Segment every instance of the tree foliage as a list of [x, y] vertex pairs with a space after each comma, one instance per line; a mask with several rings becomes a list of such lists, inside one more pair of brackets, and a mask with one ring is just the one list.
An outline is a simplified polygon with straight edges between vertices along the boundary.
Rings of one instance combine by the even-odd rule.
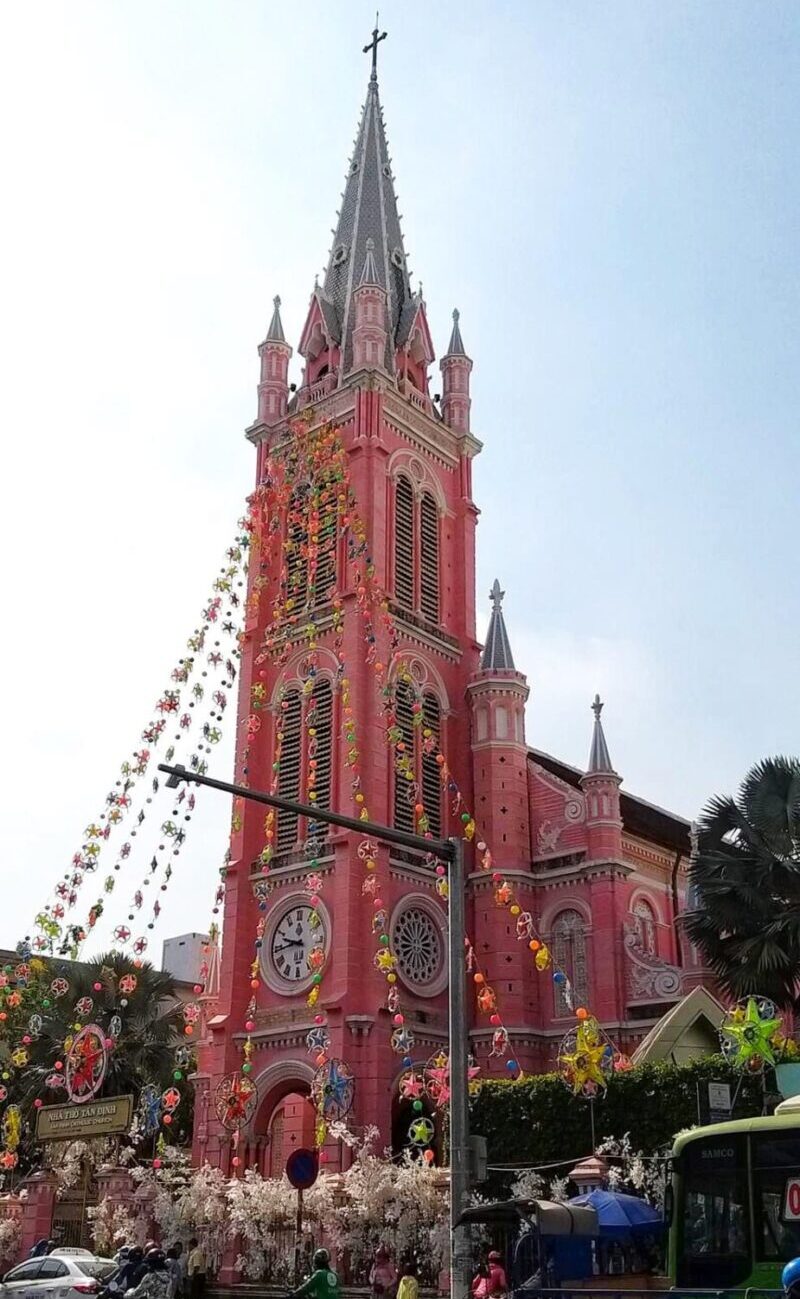
[[[562, 1165], [548, 1170], [547, 1178], [568, 1172], [571, 1165], [592, 1154], [592, 1133], [589, 1103], [572, 1095], [556, 1073], [513, 1080], [485, 1081], [471, 1103], [472, 1132], [486, 1136], [488, 1164], [516, 1166]], [[760, 1114], [763, 1102], [761, 1080], [735, 1074], [721, 1056], [713, 1056], [682, 1066], [665, 1063], [644, 1064], [628, 1072], [615, 1075], [605, 1096], [594, 1103], [596, 1145], [609, 1138], [621, 1139], [628, 1133], [630, 1148], [652, 1156], [670, 1145], [676, 1133], [698, 1123], [698, 1094], [703, 1112], [707, 1112], [706, 1087], [712, 1081], [731, 1083], [733, 1093], [740, 1082], [733, 1118]], [[512, 1171], [491, 1173], [483, 1192], [491, 1196], [507, 1194], [515, 1175]]]
[[[37, 1166], [42, 1156], [34, 1141], [35, 1100], [53, 1105], [66, 1099], [64, 1091], [48, 1085], [48, 1080], [64, 1072], [65, 1056], [72, 1038], [85, 1023], [95, 1023], [108, 1034], [114, 1016], [120, 1018], [121, 1030], [108, 1054], [108, 1065], [100, 1096], [132, 1094], [136, 1106], [142, 1087], [152, 1082], [160, 1092], [175, 1084], [175, 1050], [185, 1040], [182, 1008], [172, 976], [144, 962], [137, 966], [122, 953], [111, 951], [82, 964], [30, 958], [26, 977], [19, 976], [22, 965], [5, 967], [0, 1026], [0, 1070], [7, 1093], [7, 1105], [19, 1105], [23, 1118], [23, 1139], [19, 1151], [21, 1172]], [[192, 1111], [191, 1088], [181, 1080], [182, 1101], [174, 1114], [168, 1137], [172, 1142], [187, 1139], [191, 1133]], [[119, 983], [127, 975], [136, 976], [136, 988], [126, 996]], [[61, 996], [53, 991], [53, 982], [62, 979], [69, 987]], [[79, 1002], [92, 1009], [78, 1012]]]
[[684, 920], [687, 933], [717, 977], [722, 988], [736, 998], [752, 994], [770, 996], [779, 1006], [795, 1008], [799, 1005], [797, 972], [800, 967], [800, 759], [776, 757], [759, 762], [745, 778], [736, 797], [711, 798], [699, 819], [697, 848], [689, 871], [695, 904]]

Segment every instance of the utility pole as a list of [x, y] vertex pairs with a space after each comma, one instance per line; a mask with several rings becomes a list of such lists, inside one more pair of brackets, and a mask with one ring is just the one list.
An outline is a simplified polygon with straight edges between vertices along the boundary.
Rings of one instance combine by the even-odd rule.
[[467, 1204], [470, 1174], [468, 1067], [468, 1037], [466, 1019], [464, 852], [462, 839], [437, 840], [295, 802], [281, 797], [195, 773], [180, 765], [159, 764], [158, 770], [168, 775], [167, 786], [175, 789], [182, 781], [207, 787], [302, 817], [356, 832], [363, 838], [368, 837], [434, 855], [449, 865], [448, 925], [449, 939], [449, 1030], [450, 1142], [450, 1201], [451, 1299], [467, 1299], [470, 1261], [469, 1227], [455, 1225]]

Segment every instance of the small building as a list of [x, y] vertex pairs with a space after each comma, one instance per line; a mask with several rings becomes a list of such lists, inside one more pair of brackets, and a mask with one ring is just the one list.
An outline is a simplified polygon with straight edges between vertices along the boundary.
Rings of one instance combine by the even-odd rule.
[[163, 944], [161, 968], [172, 975], [177, 981], [193, 984], [204, 982], [201, 972], [209, 942], [209, 935], [194, 932], [165, 939]]

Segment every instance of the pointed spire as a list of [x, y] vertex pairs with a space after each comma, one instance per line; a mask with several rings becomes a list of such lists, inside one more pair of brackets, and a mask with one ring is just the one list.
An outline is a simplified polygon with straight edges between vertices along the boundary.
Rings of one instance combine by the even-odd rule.
[[374, 259], [374, 241], [371, 237], [366, 240], [366, 254], [362, 271], [359, 283], [359, 288], [363, 285], [380, 285]]
[[480, 666], [482, 671], [501, 670], [515, 670], [512, 653], [502, 611], [502, 604], [505, 594], [501, 589], [499, 582], [496, 578], [490, 593], [492, 609], [486, 641], [481, 658]]
[[380, 103], [377, 79], [370, 79], [345, 186], [320, 296], [333, 340], [342, 347], [344, 373], [352, 369], [353, 291], [362, 283], [367, 253], [367, 241], [371, 238], [374, 281], [387, 293], [387, 317], [389, 328], [387, 344], [387, 368], [392, 369], [395, 348], [404, 342], [417, 310], [412, 292], [401, 230], [393, 175]]
[[273, 300], [273, 313], [271, 321], [267, 331], [266, 341], [285, 343], [286, 342], [280, 314], [281, 298], [277, 294]]
[[610, 757], [601, 720], [601, 713], [604, 705], [597, 693], [591, 707], [595, 717], [594, 728], [587, 774], [606, 773], [615, 773]]
[[452, 312], [453, 326], [449, 344], [445, 355], [461, 355], [466, 356], [466, 352], [464, 346], [459, 326], [460, 312], [456, 307]]

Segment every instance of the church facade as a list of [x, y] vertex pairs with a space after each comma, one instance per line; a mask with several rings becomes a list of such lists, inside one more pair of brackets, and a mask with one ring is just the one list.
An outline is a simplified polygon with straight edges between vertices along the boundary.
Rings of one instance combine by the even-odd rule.
[[[377, 581], [385, 591], [396, 638], [386, 675], [415, 793], [434, 837], [460, 833], [462, 806], [473, 809], [477, 840], [484, 840], [571, 984], [571, 995], [536, 965], [468, 845], [467, 922], [476, 957], [497, 994], [513, 1058], [526, 1073], [550, 1069], [579, 1004], [590, 1008], [621, 1052], [631, 1053], [664, 1013], [704, 976], [675, 922], [685, 899], [689, 823], [627, 792], [611, 758], [597, 698], [587, 714], [587, 765], [582, 771], [528, 745], [525, 732], [526, 677], [514, 661], [499, 582], [494, 584], [486, 645], [477, 640], [475, 585], [476, 506], [472, 495], [472, 463], [482, 446], [471, 427], [472, 369], [457, 313], [439, 366], [441, 395], [432, 394], [435, 354], [424, 298], [410, 284], [374, 63], [323, 282], [315, 285], [299, 345], [303, 373], [297, 389], [288, 380], [293, 349], [285, 339], [278, 299], [260, 353], [257, 421], [248, 429], [262, 482], [272, 450], [290, 437], [294, 418], [312, 428], [330, 423], [339, 430]], [[365, 894], [356, 834], [331, 832], [314, 849], [314, 869], [321, 882], [313, 919], [308, 894], [307, 826], [279, 812], [267, 891], [260, 870], [265, 808], [247, 801], [232, 836], [221, 947], [209, 971], [196, 1077], [195, 1157], [228, 1168], [234, 1151], [214, 1108], [221, 1080], [239, 1070], [248, 1033], [258, 1100], [237, 1141], [237, 1166], [279, 1175], [291, 1149], [313, 1141], [314, 1111], [306, 1101], [316, 1065], [307, 1036], [321, 1019], [330, 1038], [329, 1054], [345, 1062], [356, 1080], [351, 1127], [378, 1126], [383, 1144], [403, 1146], [411, 1112], [397, 1091], [403, 1063], [391, 1044], [393, 1016], [384, 978], [374, 963], [373, 898]], [[387, 743], [346, 553], [334, 547], [329, 567], [300, 582], [300, 601], [315, 607], [315, 794], [318, 806], [352, 812], [345, 752], [348, 717], [357, 726], [364, 794], [373, 821], [413, 830], [415, 814]], [[435, 871], [423, 854], [378, 846], [381, 899], [403, 1013], [416, 1063], [447, 1047], [447, 917]], [[272, 788], [279, 717], [282, 733], [278, 794], [301, 801], [308, 784], [308, 755], [301, 740], [305, 693], [302, 664], [309, 651], [292, 624], [278, 662], [258, 654], [273, 621], [272, 573], [244, 632], [236, 771], [256, 790]], [[492, 1027], [476, 1013], [470, 1025], [473, 1054], [484, 1076], [504, 1076], [504, 1060], [492, 1054]], [[308, 1008], [310, 946], [323, 947], [326, 963], [319, 1004]], [[421, 737], [436, 734], [460, 795], [456, 800]], [[340, 613], [340, 651], [349, 668], [345, 708], [330, 609], [334, 600]], [[257, 737], [243, 738], [254, 686], [265, 699]], [[325, 1153], [331, 1170], [348, 1160], [347, 1147], [330, 1140]], [[258, 931], [258, 969], [253, 978], [253, 936]], [[421, 711], [425, 729], [412, 726], [413, 710]]]

